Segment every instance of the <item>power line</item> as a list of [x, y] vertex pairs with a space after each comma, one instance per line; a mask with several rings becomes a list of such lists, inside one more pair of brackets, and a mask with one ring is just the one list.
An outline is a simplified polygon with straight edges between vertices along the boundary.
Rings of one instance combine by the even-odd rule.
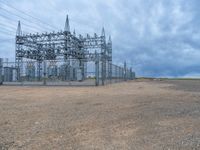
[[7, 6], [18, 11], [19, 12], [25, 15], [34, 19], [43, 24], [47, 25], [53, 29], [55, 29], [57, 28], [53, 26], [37, 18], [33, 16], [31, 16], [31, 15], [16, 8], [10, 5], [8, 5], [8, 4], [1, 1], [0, 3], [2, 3]]
[[14, 42], [15, 39], [0, 39], [1, 44], [2, 43], [13, 42]]
[[[33, 24], [33, 22], [26, 19], [22, 17], [21, 17], [18, 15], [8, 11], [7, 10], [0, 7], [2, 9], [8, 13], [16, 16], [20, 18], [21, 18], [27, 22], [32, 22]], [[41, 28], [35, 27], [31, 25], [26, 24], [26, 26], [28, 26], [34, 29], [41, 30]], [[24, 22], [24, 24], [25, 24], [25, 23]]]
[[12, 30], [6, 28], [2, 28], [1, 26], [0, 31], [3, 31], [10, 32], [11, 34], [15, 34], [16, 33]]
[[[30, 22], [34, 24], [36, 23], [32, 21], [18, 15], [5, 9], [1, 7], [0, 7], [2, 10], [10, 14], [18, 17], [29, 23], [30, 23]], [[39, 26], [38, 24], [36, 28], [36, 25], [34, 28], [38, 29], [36, 30], [41, 30], [43, 28], [45, 28], [40, 26], [40, 28], [38, 28]], [[27, 26], [34, 27], [30, 25], [29, 25]]]
[[0, 26], [3, 26], [0, 28], [8, 29], [9, 27], [9, 31], [11, 28], [13, 32], [13, 30], [16, 31], [16, 29], [12, 26], [9, 25], [11, 24], [4, 24], [0, 22]]
[[4, 34], [8, 34], [14, 36], [15, 36], [15, 33], [8, 31], [4, 30], [0, 30], [0, 32]]
[[[16, 19], [12, 19], [4, 15], [0, 14], [1, 18], [2, 16], [3, 18], [8, 20], [9, 21], [15, 22], [17, 25], [18, 20]], [[25, 22], [24, 25], [26, 25]], [[29, 26], [28, 24], [27, 26]], [[15, 26], [16, 26], [16, 25], [15, 24]], [[35, 29], [35, 28], [34, 27], [34, 29]]]
[[0, 30], [0, 34], [1, 33], [7, 36], [13, 36], [11, 37], [15, 36], [15, 34], [7, 31], [4, 31]]
[[[51, 26], [51, 28], [56, 28], [44, 22], [39, 19], [28, 14], [14, 7], [3, 2], [0, 2], [7, 6], [16, 10], [21, 13], [34, 19], [38, 21], [37, 22], [45, 24], [49, 26]], [[16, 14], [14, 14], [11, 12], [10, 12], [4, 8], [1, 7], [3, 10], [11, 14], [21, 18], [26, 21], [34, 23], [36, 22], [30, 21], [27, 19]], [[70, 19], [70, 21], [74, 22], [75, 23], [79, 23], [77, 21]], [[42, 28], [44, 28], [43, 25]], [[26, 25], [29, 26], [31, 25]], [[86, 31], [85, 29], [84, 31]]]
[[9, 29], [5, 28], [3, 28], [0, 26], [1, 27], [0, 31], [6, 31], [11, 33], [15, 33], [15, 32]]
[[[3, 18], [9, 20], [7, 21], [11, 21], [17, 23], [19, 21], [16, 19], [11, 19], [8, 17], [4, 15], [0, 14], [1, 18], [2, 16]], [[33, 29], [34, 30], [36, 30], [32, 32], [37, 32], [39, 30], [34, 27], [25, 23], [22, 24], [26, 26], [29, 28], [29, 27]]]

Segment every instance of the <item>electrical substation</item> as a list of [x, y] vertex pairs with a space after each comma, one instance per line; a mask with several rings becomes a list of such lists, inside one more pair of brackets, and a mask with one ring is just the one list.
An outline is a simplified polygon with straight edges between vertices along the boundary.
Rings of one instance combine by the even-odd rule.
[[18, 23], [15, 42], [16, 46], [15, 53], [15, 62], [10, 62], [7, 60], [0, 59], [0, 84], [14, 84], [25, 85], [25, 84], [42, 85], [103, 85], [122, 81], [131, 80], [135, 79], [135, 74], [132, 70], [132, 68], [128, 68], [125, 62], [123, 67], [118, 66], [113, 64], [112, 51], [112, 44], [111, 35], [106, 41], [106, 35], [103, 27], [101, 34], [99, 35], [95, 33], [92, 35], [86, 34], [85, 36], [81, 35], [77, 35], [75, 31], [71, 32], [70, 28], [69, 19], [67, 15], [65, 24], [64, 31], [45, 33], [34, 33], [24, 34], [20, 21]]

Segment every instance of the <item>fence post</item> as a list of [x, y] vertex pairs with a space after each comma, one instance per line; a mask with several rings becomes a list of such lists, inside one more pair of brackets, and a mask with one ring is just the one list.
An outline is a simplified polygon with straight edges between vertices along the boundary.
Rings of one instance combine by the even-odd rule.
[[130, 69], [130, 80], [134, 80], [133, 79], [132, 67]]
[[16, 61], [18, 62], [15, 62], [17, 73], [17, 80], [18, 82], [23, 83], [23, 79], [22, 78], [23, 74], [22, 70], [23, 72], [23, 64], [21, 59], [19, 60]]
[[127, 74], [126, 61], [124, 63], [124, 81], [127, 81]]
[[105, 64], [106, 66], [104, 55], [103, 56], [102, 60], [102, 64], [101, 68], [102, 66], [101, 71], [102, 85], [106, 84], [105, 83], [106, 67]]
[[109, 74], [110, 85], [112, 82], [112, 64], [109, 60], [108, 64], [108, 68], [109, 72], [108, 74]]
[[44, 67], [43, 65], [44, 69], [44, 73], [43, 71], [44, 74], [43, 85], [46, 85], [46, 81], [47, 83], [46, 79], [46, 75], [47, 75], [46, 71], [47, 67], [46, 69], [47, 65], [46, 67], [46, 61], [44, 60], [43, 64], [44, 62]]
[[124, 68], [120, 67], [120, 80], [122, 81], [124, 76], [123, 75], [123, 69]]
[[99, 86], [99, 56], [95, 50], [95, 85], [98, 86]]
[[113, 68], [114, 66], [114, 76], [113, 74], [114, 78], [114, 82], [116, 83], [116, 73], [117, 75], [116, 70], [116, 66], [114, 64]]
[[39, 59], [37, 62], [37, 75], [38, 81], [41, 81], [41, 71], [40, 73], [41, 69], [41, 61]]
[[3, 83], [3, 77], [2, 73], [3, 67], [3, 60], [4, 59], [0, 58], [0, 85], [4, 84]]
[[120, 68], [121, 67], [117, 66], [117, 74], [118, 82], [120, 82]]

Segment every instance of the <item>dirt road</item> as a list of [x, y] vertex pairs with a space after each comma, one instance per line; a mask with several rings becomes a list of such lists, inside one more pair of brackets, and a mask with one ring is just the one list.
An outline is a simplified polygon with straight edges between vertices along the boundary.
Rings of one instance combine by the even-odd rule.
[[77, 149], [89, 150], [98, 149], [113, 150], [117, 149], [132, 150], [166, 150], [170, 149], [175, 150], [182, 149], [180, 150], [200, 149], [200, 81], [139, 81], [109, 85], [102, 87], [27, 87], [5, 86], [0, 87], [0, 149], [48, 150], [53, 149], [59, 150], [70, 149]]

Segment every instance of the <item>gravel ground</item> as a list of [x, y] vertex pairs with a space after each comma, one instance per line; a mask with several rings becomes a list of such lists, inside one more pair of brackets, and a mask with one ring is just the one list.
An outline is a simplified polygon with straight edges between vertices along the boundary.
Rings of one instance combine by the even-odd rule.
[[54, 149], [58, 150], [73, 149], [94, 150], [92, 149], [107, 150], [123, 149], [136, 150], [200, 150], [200, 81], [186, 81], [182, 80], [178, 81], [158, 81], [136, 80], [138, 81], [108, 85], [104, 87], [30, 87], [0, 86], [0, 150], [19, 150], [17, 149], [27, 150], [31, 149], [38, 150], [45, 150]]

